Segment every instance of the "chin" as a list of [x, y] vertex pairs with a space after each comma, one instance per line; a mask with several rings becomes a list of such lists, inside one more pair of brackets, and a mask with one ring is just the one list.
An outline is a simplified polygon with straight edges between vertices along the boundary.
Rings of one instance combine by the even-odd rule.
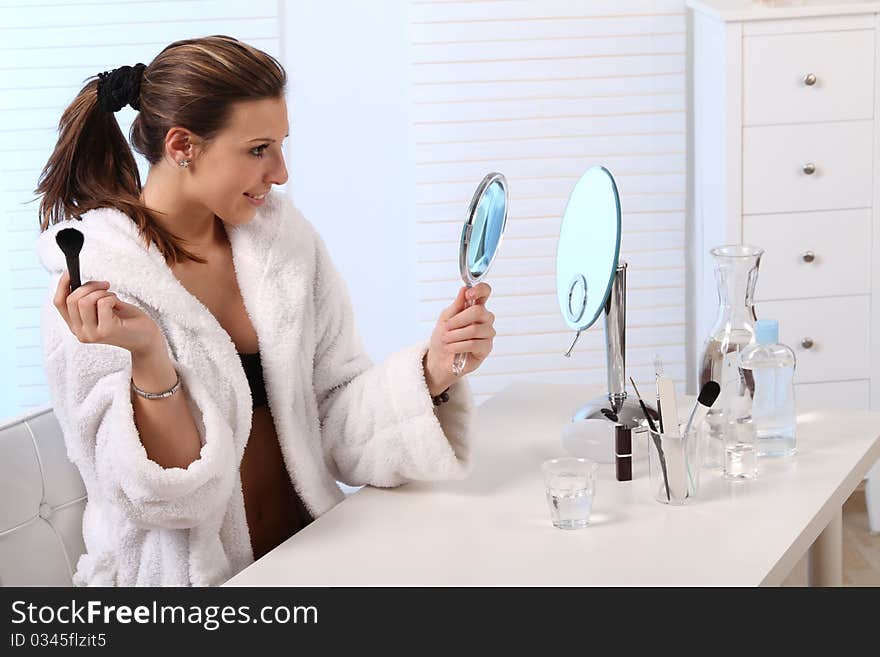
[[234, 225], [247, 223], [254, 219], [258, 212], [259, 208], [253, 206], [245, 199], [243, 204], [235, 204], [230, 206], [225, 214], [217, 216], [223, 217], [225, 222]]

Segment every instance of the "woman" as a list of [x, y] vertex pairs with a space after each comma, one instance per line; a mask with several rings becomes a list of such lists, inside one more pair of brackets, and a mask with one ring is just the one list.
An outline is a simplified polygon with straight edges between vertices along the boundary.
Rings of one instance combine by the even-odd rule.
[[[42, 233], [38, 247], [43, 264], [53, 275], [52, 292], [42, 314], [44, 361], [51, 395], [71, 460], [79, 467], [89, 495], [82, 526], [87, 552], [80, 558], [74, 580], [76, 585], [216, 585], [226, 580], [345, 498], [336, 482], [391, 487], [412, 480], [462, 478], [469, 470], [469, 426], [473, 405], [468, 383], [451, 375], [454, 353], [469, 352], [466, 373], [476, 369], [492, 350], [494, 316], [484, 307], [491, 290], [484, 284], [467, 291], [478, 303], [468, 308], [464, 288], [442, 314], [429, 340], [400, 351], [376, 366], [369, 361], [356, 334], [349, 297], [320, 237], [287, 198], [270, 188], [288, 180], [280, 144], [288, 132], [284, 70], [274, 58], [230, 37], [215, 36], [172, 43], [147, 66], [123, 67], [91, 78], [62, 116], [58, 142], [38, 182]], [[85, 242], [80, 256], [83, 286], [70, 293], [64, 257], [54, 239], [58, 231], [71, 226], [83, 232]], [[135, 161], [113, 114], [127, 104], [140, 111], [130, 131], [133, 145], [151, 163], [147, 181], [142, 189]]]

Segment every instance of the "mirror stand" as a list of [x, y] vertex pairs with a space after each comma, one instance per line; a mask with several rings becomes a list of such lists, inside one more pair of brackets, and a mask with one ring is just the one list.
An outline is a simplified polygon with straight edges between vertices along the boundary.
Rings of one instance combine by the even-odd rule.
[[[605, 323], [608, 394], [591, 400], [576, 412], [571, 420], [576, 421], [587, 419], [603, 419], [614, 425], [613, 420], [606, 415], [608, 408], [617, 416], [619, 422], [630, 429], [645, 428], [647, 423], [637, 397], [628, 397], [625, 368], [626, 296], [626, 262], [620, 262], [616, 270], [612, 286], [604, 307]], [[645, 398], [645, 403], [653, 417], [656, 411]]]

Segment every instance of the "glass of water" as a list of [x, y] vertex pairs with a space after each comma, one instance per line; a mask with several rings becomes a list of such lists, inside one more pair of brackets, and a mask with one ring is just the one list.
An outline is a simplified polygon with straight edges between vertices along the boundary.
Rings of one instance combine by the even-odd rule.
[[747, 480], [756, 478], [758, 474], [757, 445], [757, 435], [753, 415], [753, 407], [754, 381], [750, 374], [739, 368], [738, 389], [731, 391], [723, 401], [725, 409], [723, 428], [723, 439], [724, 445], [723, 468], [724, 476], [730, 480]]
[[589, 525], [595, 486], [595, 479], [599, 464], [589, 459], [574, 457], [562, 457], [545, 461], [542, 465], [547, 501], [550, 508], [551, 519], [554, 526], [561, 529], [574, 529], [583, 528]]
[[756, 478], [758, 474], [757, 435], [751, 414], [731, 418], [726, 424], [724, 431], [724, 476], [731, 480], [746, 480]]

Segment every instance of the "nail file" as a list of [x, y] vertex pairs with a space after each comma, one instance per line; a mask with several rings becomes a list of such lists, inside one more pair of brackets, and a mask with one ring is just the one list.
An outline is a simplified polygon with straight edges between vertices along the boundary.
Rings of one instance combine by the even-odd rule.
[[[674, 384], [671, 378], [662, 376], [657, 378], [657, 385], [661, 403], [661, 415], [665, 436], [680, 436], [680, 426]], [[687, 483], [683, 451], [679, 449], [665, 449], [669, 484], [671, 493], [676, 499], [683, 500], [687, 495]]]
[[661, 416], [665, 433], [672, 435], [678, 435], [680, 432], [680, 423], [673, 380], [667, 377], [663, 376], [657, 378], [657, 386], [661, 404], [662, 405]]

